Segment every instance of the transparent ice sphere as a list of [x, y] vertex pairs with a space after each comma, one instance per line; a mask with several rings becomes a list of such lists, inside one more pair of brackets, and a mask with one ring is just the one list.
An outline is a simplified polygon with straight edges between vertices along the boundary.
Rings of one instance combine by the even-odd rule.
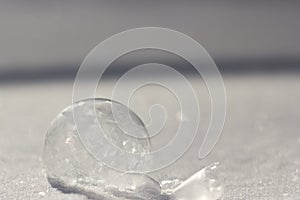
[[[142, 164], [150, 147], [149, 139], [147, 137], [147, 132], [143, 124], [136, 115], [125, 106], [116, 102], [105, 99], [90, 99], [78, 102], [68, 107], [59, 114], [52, 123], [46, 135], [44, 147], [43, 158], [49, 183], [54, 187], [59, 189], [64, 192], [86, 193], [87, 196], [95, 195], [112, 198], [121, 195], [125, 197], [134, 191], [139, 196], [136, 191], [146, 188], [151, 194], [156, 195], [160, 190], [159, 184], [148, 176], [136, 173], [132, 173], [139, 164]], [[91, 137], [91, 143], [83, 145], [82, 137]], [[119, 162], [121, 171], [108, 165], [114, 162]], [[132, 127], [133, 133], [125, 133], [121, 127]], [[97, 156], [103, 156], [107, 159], [108, 163], [103, 163]], [[115, 149], [125, 155], [119, 155], [112, 151]], [[140, 137], [134, 137], [129, 134], [139, 134]], [[126, 157], [127, 153], [131, 155], [131, 158]], [[113, 115], [113, 110], [117, 111]], [[111, 151], [112, 146], [114, 147]]]
[[54, 187], [65, 193], [78, 193], [86, 196], [92, 199], [97, 199], [124, 200], [128, 199], [145, 200], [165, 200], [169, 199], [184, 200], [216, 200], [222, 195], [222, 188], [215, 184], [215, 179], [210, 178], [208, 174], [216, 167], [212, 166], [203, 169], [185, 181], [177, 179], [171, 180], [165, 180], [160, 183], [145, 174], [137, 172], [141, 167], [145, 167], [151, 160], [150, 147], [150, 142], [146, 128], [136, 114], [120, 103], [105, 99], [88, 99], [76, 103], [68, 107], [57, 116], [52, 123], [46, 135], [43, 156], [48, 181]]

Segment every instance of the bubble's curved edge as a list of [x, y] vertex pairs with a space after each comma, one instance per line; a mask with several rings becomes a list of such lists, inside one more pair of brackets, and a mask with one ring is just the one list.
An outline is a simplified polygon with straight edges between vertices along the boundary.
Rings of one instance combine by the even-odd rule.
[[[98, 98], [88, 98], [80, 100], [73, 102], [71, 106], [73, 106], [82, 102], [95, 101], [106, 101], [111, 103], [115, 103], [121, 105], [125, 107], [137, 117], [137, 119], [142, 126], [145, 127], [145, 123], [141, 120], [140, 116], [137, 115], [136, 112], [132, 111], [134, 110], [132, 109], [126, 105], [122, 103], [115, 100], [110, 99], [101, 97], [96, 97]], [[145, 130], [147, 134], [148, 137], [149, 135], [149, 134], [146, 128], [145, 129]]]

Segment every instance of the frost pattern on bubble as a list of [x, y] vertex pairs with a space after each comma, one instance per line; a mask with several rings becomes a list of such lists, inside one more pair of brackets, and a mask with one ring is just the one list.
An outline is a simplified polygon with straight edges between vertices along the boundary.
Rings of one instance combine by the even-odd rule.
[[[114, 160], [121, 160], [129, 171], [134, 170], [134, 166], [144, 161], [141, 154], [149, 151], [149, 141], [138, 139], [122, 133], [122, 131], [113, 119], [111, 107], [116, 103], [108, 100], [100, 99], [96, 100], [88, 100], [77, 103], [67, 108], [61, 113], [56, 118], [52, 123], [50, 128], [46, 136], [43, 155], [43, 159], [45, 164], [48, 179], [51, 185], [65, 192], [72, 192], [85, 193], [91, 196], [95, 195], [112, 198], [114, 195], [118, 196], [117, 189], [124, 197], [128, 194], [147, 186], [149, 191], [159, 191], [159, 185], [152, 179], [144, 175], [124, 173], [114, 170], [100, 162], [91, 155], [83, 145], [79, 137], [74, 120], [73, 111], [80, 112], [81, 116], [85, 121], [79, 122], [90, 122], [83, 125], [88, 127], [87, 131], [93, 131], [94, 127], [101, 125], [106, 132], [98, 132], [98, 140], [104, 140], [104, 137], [108, 138], [111, 143], [127, 152], [135, 152], [135, 163], [127, 163], [126, 158], [118, 157], [114, 157], [114, 152], [102, 152]], [[143, 126], [140, 120], [131, 120], [138, 117], [130, 111], [131, 116], [123, 119], [123, 123], [125, 122], [129, 124], [135, 122]], [[118, 103], [118, 109], [124, 109], [123, 113], [127, 113], [128, 108]], [[92, 111], [96, 113], [98, 120], [93, 119]], [[147, 132], [145, 128], [142, 134], [147, 137]], [[104, 149], [106, 144], [103, 143], [101, 148]], [[94, 129], [98, 131], [101, 129]]]
[[[130, 111], [128, 116], [128, 108], [119, 103], [104, 99], [92, 99], [79, 102], [67, 108], [58, 115], [52, 123], [46, 135], [43, 156], [47, 177], [50, 184], [61, 191], [67, 193], [78, 193], [84, 195], [92, 199], [105, 199], [120, 200], [124, 199], [149, 200], [164, 200], [168, 199], [189, 200], [215, 200], [219, 198], [223, 190], [216, 185], [214, 179], [208, 178], [207, 171], [211, 170], [211, 166], [203, 169], [184, 182], [178, 179], [170, 180], [165, 180], [160, 183], [145, 174], [133, 173], [135, 167], [152, 158], [147, 156], [150, 151], [150, 143], [147, 131], [142, 122], [134, 112]], [[78, 133], [77, 127], [74, 118], [74, 111], [80, 114], [81, 122], [85, 128], [80, 131], [87, 131], [87, 134], [94, 131], [97, 137], [93, 139], [98, 141], [97, 146], [84, 146]], [[114, 162], [115, 161], [123, 165], [121, 169], [127, 169], [125, 173], [114, 169], [101, 162], [88, 150], [97, 149], [96, 153], [103, 153], [109, 161]], [[132, 154], [131, 159], [128, 161], [127, 157], [121, 157], [117, 154], [106, 150], [107, 144], [107, 140], [115, 146], [125, 152]], [[112, 116], [112, 104], [118, 111], [118, 117]], [[128, 134], [131, 130], [136, 137]], [[100, 125], [103, 129], [95, 129]], [[126, 127], [125, 134], [123, 127]]]

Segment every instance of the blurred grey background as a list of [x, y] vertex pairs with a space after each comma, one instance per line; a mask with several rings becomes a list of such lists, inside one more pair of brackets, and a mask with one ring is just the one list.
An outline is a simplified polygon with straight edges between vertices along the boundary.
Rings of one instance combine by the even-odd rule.
[[300, 62], [300, 2], [295, 0], [261, 0], [249, 1], [227, 0], [223, 1], [169, 0], [152, 1], [140, 0], [55, 0], [48, 1], [43, 0], [0, 0], [0, 82], [28, 81], [44, 79], [57, 79], [74, 78], [77, 70], [85, 57], [97, 44], [114, 34], [136, 27], [155, 26], [173, 29], [184, 33], [196, 39], [211, 55], [222, 72], [241, 72], [273, 70], [278, 71], [297, 70]]

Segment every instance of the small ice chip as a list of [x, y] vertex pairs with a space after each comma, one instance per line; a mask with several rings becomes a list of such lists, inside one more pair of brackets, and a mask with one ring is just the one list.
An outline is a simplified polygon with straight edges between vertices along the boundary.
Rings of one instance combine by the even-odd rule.
[[39, 192], [38, 194], [41, 196], [45, 196], [47, 194], [44, 192]]
[[223, 187], [217, 184], [216, 180], [214, 178], [210, 177], [211, 172], [217, 168], [217, 164], [214, 164], [205, 168], [204, 168], [196, 173], [186, 180], [176, 188], [175, 188], [171, 194], [177, 200], [216, 200], [220, 198], [223, 192]]

